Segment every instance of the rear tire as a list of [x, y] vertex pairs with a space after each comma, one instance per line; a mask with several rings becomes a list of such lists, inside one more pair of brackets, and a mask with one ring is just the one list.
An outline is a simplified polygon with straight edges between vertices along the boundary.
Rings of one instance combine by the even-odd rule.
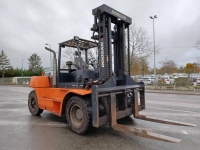
[[35, 116], [39, 116], [43, 111], [43, 109], [40, 109], [38, 105], [38, 102], [36, 94], [34, 90], [30, 92], [28, 100], [28, 105], [30, 113]]
[[91, 120], [89, 109], [87, 105], [86, 100], [85, 102], [82, 98], [75, 96], [72, 96], [67, 104], [66, 109], [66, 117], [68, 124], [72, 131], [78, 134], [84, 134], [86, 132], [90, 125], [90, 118]]

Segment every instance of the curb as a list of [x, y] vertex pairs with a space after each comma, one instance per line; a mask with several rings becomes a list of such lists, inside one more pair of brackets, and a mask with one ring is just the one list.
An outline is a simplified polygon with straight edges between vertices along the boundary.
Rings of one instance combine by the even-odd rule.
[[1, 86], [6, 86], [19, 87], [29, 87], [29, 83], [28, 85], [26, 84], [6, 84], [8, 85], [4, 84], [6, 85], [0, 85]]
[[146, 93], [152, 93], [167, 94], [172, 94], [187, 95], [195, 95], [200, 96], [200, 92], [198, 90], [197, 92], [191, 91], [174, 91], [160, 90], [145, 90]]
[[[200, 96], [200, 91], [179, 91], [165, 90], [151, 90], [147, 89], [149, 90], [145, 90], [145, 93], [152, 93], [167, 94], [172, 94], [187, 95], [195, 95]], [[22, 84], [20, 85], [0, 85], [1, 86], [6, 86], [21, 87], [29, 87], [29, 85], [23, 84], [25, 85]]]

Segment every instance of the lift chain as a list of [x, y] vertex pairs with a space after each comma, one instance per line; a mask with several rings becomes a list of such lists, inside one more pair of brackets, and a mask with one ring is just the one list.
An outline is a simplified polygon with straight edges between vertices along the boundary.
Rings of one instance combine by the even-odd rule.
[[107, 52], [107, 39], [106, 24], [106, 18], [104, 13], [103, 18], [103, 55], [102, 59], [104, 59], [104, 61], [102, 62], [104, 62], [105, 76], [104, 75], [105, 79], [106, 81], [108, 77], [107, 71], [108, 73], [107, 59], [107, 55], [108, 57]]

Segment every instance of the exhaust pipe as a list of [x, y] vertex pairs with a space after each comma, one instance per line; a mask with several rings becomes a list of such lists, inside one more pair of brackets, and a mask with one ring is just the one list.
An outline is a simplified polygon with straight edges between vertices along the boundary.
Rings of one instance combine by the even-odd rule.
[[56, 83], [57, 79], [57, 65], [56, 52], [53, 50], [49, 48], [45, 47], [45, 49], [53, 53], [54, 57], [53, 58], [53, 87], [56, 87], [57, 85], [57, 81]]

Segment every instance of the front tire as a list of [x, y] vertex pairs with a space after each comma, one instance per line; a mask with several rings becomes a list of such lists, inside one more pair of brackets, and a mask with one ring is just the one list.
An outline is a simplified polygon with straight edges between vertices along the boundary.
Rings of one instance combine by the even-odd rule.
[[66, 117], [68, 124], [72, 131], [78, 134], [84, 134], [86, 132], [90, 125], [90, 119], [91, 119], [88, 107], [86, 101], [85, 102], [82, 98], [75, 96], [72, 96], [67, 104], [66, 109]]
[[40, 109], [38, 105], [38, 102], [36, 94], [34, 90], [30, 92], [28, 100], [28, 105], [30, 113], [35, 116], [39, 116], [43, 111], [43, 109]]

